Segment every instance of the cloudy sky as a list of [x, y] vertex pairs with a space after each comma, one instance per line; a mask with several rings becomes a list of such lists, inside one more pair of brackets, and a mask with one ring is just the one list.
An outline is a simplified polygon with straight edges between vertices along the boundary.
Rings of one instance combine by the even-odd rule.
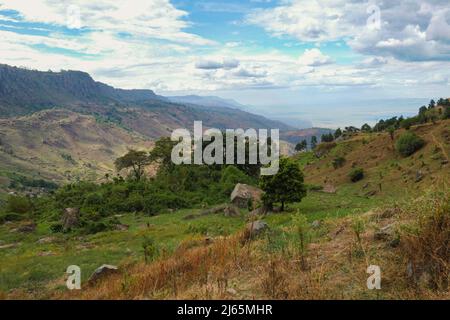
[[191, 94], [217, 95], [255, 106], [251, 109], [291, 122], [307, 122], [314, 125], [336, 126], [346, 123], [358, 125], [392, 114], [413, 112], [427, 99], [450, 95], [450, 0], [375, 0], [371, 1], [349, 0], [210, 0], [4, 0], [0, 0], [0, 63], [45, 70], [75, 69], [89, 72], [95, 79], [121, 88], [148, 88], [165, 95]]

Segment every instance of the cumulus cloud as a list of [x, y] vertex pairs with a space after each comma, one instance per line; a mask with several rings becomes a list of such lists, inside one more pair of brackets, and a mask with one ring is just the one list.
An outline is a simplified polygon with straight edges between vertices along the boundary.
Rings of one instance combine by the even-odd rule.
[[[450, 60], [450, 10], [448, 0], [406, 0], [375, 2], [370, 2], [363, 0], [348, 1], [344, 0], [321, 1], [315, 0], [295, 0], [287, 2], [282, 2], [278, 7], [255, 10], [246, 17], [247, 23], [258, 25], [274, 36], [292, 36], [300, 41], [317, 42], [345, 39], [351, 47], [358, 52], [369, 55], [390, 56], [407, 61], [435, 61]], [[380, 20], [378, 29], [373, 27], [373, 20], [378, 18], [378, 12]], [[373, 8], [380, 9], [373, 12]]]
[[318, 67], [316, 66], [321, 66], [333, 63], [333, 60], [328, 56], [323, 54], [319, 49], [315, 48], [311, 49], [306, 49], [304, 53], [299, 57], [299, 60], [300, 64], [307, 66]]

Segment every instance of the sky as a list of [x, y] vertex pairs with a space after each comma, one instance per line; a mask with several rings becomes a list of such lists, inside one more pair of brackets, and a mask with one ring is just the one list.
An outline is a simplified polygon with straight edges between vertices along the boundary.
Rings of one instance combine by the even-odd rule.
[[0, 0], [0, 63], [42, 70], [80, 70], [88, 72], [97, 80], [121, 88], [140, 88], [151, 89], [161, 95], [183, 95], [188, 94], [211, 95], [234, 99], [250, 107], [253, 112], [264, 114], [300, 126], [325, 126], [360, 125], [366, 122], [372, 123], [383, 117], [401, 114], [412, 114], [430, 98], [450, 97], [450, 0], [396, 0], [392, 1], [328, 0], [213, 0], [209, 1], [171, 0]]

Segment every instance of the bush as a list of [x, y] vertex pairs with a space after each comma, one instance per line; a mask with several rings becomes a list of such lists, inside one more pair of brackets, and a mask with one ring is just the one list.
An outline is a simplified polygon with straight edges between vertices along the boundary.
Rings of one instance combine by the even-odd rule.
[[21, 214], [13, 213], [4, 213], [0, 214], [0, 224], [2, 224], [8, 221], [19, 221], [23, 219], [23, 217]]
[[352, 182], [356, 182], [362, 180], [364, 177], [364, 172], [362, 168], [354, 168], [349, 174], [350, 179]]
[[32, 208], [32, 205], [30, 201], [27, 197], [17, 196], [9, 196], [6, 203], [6, 211], [12, 213], [24, 214], [30, 212]]
[[425, 141], [419, 137], [415, 134], [410, 132], [407, 132], [400, 136], [396, 143], [396, 149], [402, 156], [406, 157], [411, 155], [420, 149], [425, 145]]
[[343, 157], [338, 157], [334, 158], [332, 163], [335, 170], [336, 169], [340, 168], [345, 164], [346, 160], [344, 157]]

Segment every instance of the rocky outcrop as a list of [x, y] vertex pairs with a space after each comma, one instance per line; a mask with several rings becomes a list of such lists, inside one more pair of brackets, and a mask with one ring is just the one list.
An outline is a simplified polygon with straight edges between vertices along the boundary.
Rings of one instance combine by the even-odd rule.
[[248, 208], [249, 204], [251, 204], [251, 208], [255, 208], [257, 204], [261, 202], [261, 198], [263, 194], [262, 190], [256, 187], [244, 184], [238, 183], [231, 194], [230, 199], [232, 203], [240, 208]]

